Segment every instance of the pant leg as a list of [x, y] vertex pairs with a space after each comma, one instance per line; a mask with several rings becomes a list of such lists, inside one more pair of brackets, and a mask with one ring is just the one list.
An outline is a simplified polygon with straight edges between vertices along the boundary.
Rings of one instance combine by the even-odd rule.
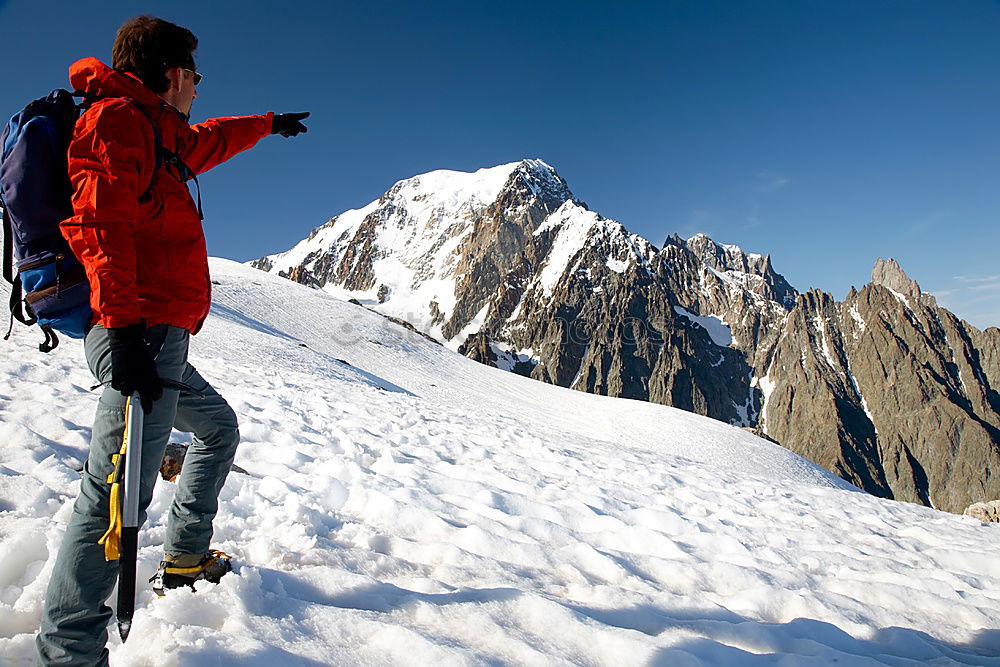
[[213, 530], [212, 522], [218, 510], [218, 497], [232, 465], [239, 441], [238, 422], [234, 412], [223, 397], [205, 380], [191, 364], [187, 365], [181, 381], [202, 395], [182, 391], [178, 401], [175, 423], [176, 429], [193, 433], [192, 443], [188, 448], [168, 518], [164, 552], [171, 555], [204, 554], [209, 550]]
[[[106, 602], [117, 582], [119, 563], [105, 561], [104, 547], [97, 543], [109, 526], [110, 488], [107, 479], [113, 468], [111, 457], [120, 450], [125, 424], [125, 397], [107, 385], [97, 407], [88, 459], [85, 465], [80, 490], [49, 581], [39, 634], [36, 641], [41, 664], [76, 665], [108, 664], [107, 627], [113, 612]], [[139, 495], [140, 525], [144, 522], [164, 451], [175, 417], [178, 395], [177, 390], [166, 390], [162, 398], [154, 403], [152, 412], [144, 417], [140, 491]], [[189, 333], [176, 327], [159, 326], [150, 328], [147, 335], [155, 354], [157, 369], [161, 377], [178, 380], [186, 367]], [[95, 326], [84, 339], [88, 366], [100, 382], [110, 381], [111, 372], [110, 349], [106, 331]]]

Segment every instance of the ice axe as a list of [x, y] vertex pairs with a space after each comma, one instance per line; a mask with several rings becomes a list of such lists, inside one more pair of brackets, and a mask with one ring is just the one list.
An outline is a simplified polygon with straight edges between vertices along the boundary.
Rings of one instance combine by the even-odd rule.
[[[121, 447], [118, 453], [112, 457], [114, 468], [107, 480], [111, 486], [109, 527], [98, 543], [104, 546], [106, 561], [119, 560], [119, 572], [117, 606], [117, 617], [119, 632], [124, 643], [130, 631], [135, 608], [135, 594], [136, 570], [143, 431], [143, 412], [140, 394], [136, 390], [126, 401], [126, 421]], [[180, 382], [162, 379], [163, 386], [202, 395], [202, 393]]]
[[140, 477], [143, 431], [143, 413], [139, 393], [135, 391], [126, 403], [126, 427], [123, 439], [124, 469], [124, 490], [121, 500], [121, 517], [119, 571], [117, 606], [117, 620], [119, 632], [123, 643], [127, 638], [131, 628], [135, 607], [135, 596]]

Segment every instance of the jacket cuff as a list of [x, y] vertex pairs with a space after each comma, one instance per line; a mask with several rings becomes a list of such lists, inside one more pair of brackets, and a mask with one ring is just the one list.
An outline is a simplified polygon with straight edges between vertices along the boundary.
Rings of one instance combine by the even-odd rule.
[[271, 134], [273, 126], [274, 112], [268, 112], [264, 118], [266, 119], [264, 134], [265, 136]]

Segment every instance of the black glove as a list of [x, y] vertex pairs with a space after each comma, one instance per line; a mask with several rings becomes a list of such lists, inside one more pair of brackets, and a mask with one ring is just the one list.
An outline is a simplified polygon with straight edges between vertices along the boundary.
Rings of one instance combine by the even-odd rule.
[[271, 134], [280, 134], [284, 137], [292, 137], [308, 131], [307, 127], [300, 121], [309, 116], [311, 112], [301, 112], [297, 113], [277, 114], [273, 115]]
[[158, 375], [154, 359], [145, 337], [145, 327], [139, 323], [124, 327], [107, 329], [111, 355], [112, 373], [111, 386], [127, 397], [138, 390], [143, 411], [148, 415], [151, 411], [153, 402], [159, 399], [163, 393], [163, 384]]

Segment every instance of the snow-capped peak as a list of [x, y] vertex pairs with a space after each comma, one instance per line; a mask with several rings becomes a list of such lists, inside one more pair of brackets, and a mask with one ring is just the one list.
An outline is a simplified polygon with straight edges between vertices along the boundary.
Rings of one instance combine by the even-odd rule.
[[526, 159], [518, 161], [470, 172], [442, 169], [421, 174], [397, 182], [382, 199], [402, 200], [410, 203], [418, 201], [424, 202], [424, 206], [453, 210], [487, 205], [497, 200], [503, 189], [517, 175], [536, 195], [544, 189], [568, 189], [553, 167], [539, 159]]
[[399, 181], [389, 190], [383, 198], [412, 202], [423, 201], [434, 207], [443, 207], [454, 209], [477, 204], [484, 205], [494, 201], [515, 170], [524, 163], [517, 162], [469, 172], [451, 170], [436, 170]]

